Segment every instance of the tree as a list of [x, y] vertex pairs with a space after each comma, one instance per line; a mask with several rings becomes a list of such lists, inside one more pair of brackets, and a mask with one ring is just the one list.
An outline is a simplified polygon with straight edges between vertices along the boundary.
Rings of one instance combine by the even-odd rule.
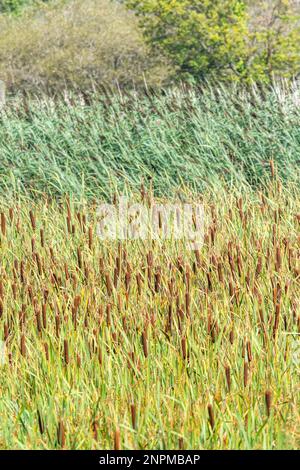
[[300, 4], [299, 0], [267, 0], [253, 1], [248, 1], [249, 9], [248, 58], [246, 64], [246, 74], [254, 80], [268, 83], [277, 78], [289, 78], [297, 77], [300, 72]]
[[201, 1], [187, 0], [127, 0], [127, 6], [135, 11], [140, 18], [140, 22], [146, 39], [154, 49], [161, 49], [175, 66], [181, 77], [194, 77], [197, 81], [212, 75], [237, 77], [244, 67], [243, 60], [245, 45], [245, 37], [247, 29], [247, 17], [244, 3], [239, 0], [205, 0]]
[[290, 78], [300, 72], [300, 41], [299, 18], [297, 12], [299, 1], [295, 0], [156, 0], [125, 0], [128, 7], [138, 15], [146, 39], [154, 50], [161, 50], [175, 67], [180, 78], [192, 77], [196, 82], [213, 76], [219, 79], [269, 82], [278, 76]]

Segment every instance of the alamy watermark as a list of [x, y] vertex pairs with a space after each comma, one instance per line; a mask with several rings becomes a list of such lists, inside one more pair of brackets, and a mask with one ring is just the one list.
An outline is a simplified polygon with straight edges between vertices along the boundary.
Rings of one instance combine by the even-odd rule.
[[153, 203], [150, 207], [141, 203], [133, 203], [125, 196], [121, 196], [117, 206], [112, 204], [102, 204], [97, 207], [97, 234], [101, 240], [145, 240], [149, 239], [156, 240], [184, 240], [188, 248], [192, 250], [200, 249], [203, 245], [204, 237], [204, 209], [202, 204], [196, 203], [172, 203], [165, 204]]

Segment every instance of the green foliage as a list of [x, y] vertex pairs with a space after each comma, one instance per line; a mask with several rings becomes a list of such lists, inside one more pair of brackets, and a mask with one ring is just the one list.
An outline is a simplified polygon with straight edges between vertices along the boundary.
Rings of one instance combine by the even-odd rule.
[[181, 75], [194, 77], [197, 81], [212, 75], [220, 77], [228, 74], [234, 78], [244, 66], [243, 60], [245, 45], [245, 37], [247, 29], [247, 18], [244, 3], [240, 0], [206, 0], [199, 2], [188, 0], [128, 0], [127, 6], [133, 9], [140, 17], [140, 22], [142, 26], [147, 40], [155, 48], [159, 48], [166, 54], [181, 73]]
[[259, 1], [246, 2], [242, 0], [205, 0], [201, 1], [187, 0], [126, 0], [127, 6], [135, 11], [139, 18], [145, 37], [155, 50], [159, 49], [167, 55], [179, 73], [180, 78], [190, 76], [197, 81], [213, 76], [222, 79], [270, 82], [277, 77], [291, 78], [300, 72], [300, 47], [299, 4], [293, 0]]
[[9, 13], [18, 14], [22, 12], [24, 7], [37, 6], [42, 3], [46, 3], [50, 0], [0, 0], [0, 13]]
[[80, 197], [82, 191], [92, 197], [109, 193], [110, 183], [122, 186], [126, 180], [132, 186], [139, 186], [141, 179], [152, 176], [157, 194], [173, 194], [175, 189], [182, 184], [202, 192], [217, 181], [224, 180], [229, 184], [259, 186], [267, 182], [270, 175], [268, 161], [273, 158], [284, 182], [293, 181], [300, 187], [299, 147], [300, 137], [299, 119], [300, 115], [300, 97], [296, 89], [293, 93], [280, 87], [262, 97], [258, 88], [252, 86], [248, 92], [236, 86], [188, 91], [176, 89], [157, 96], [139, 96], [134, 92], [123, 94], [113, 93], [88, 96], [88, 102], [68, 94], [55, 102], [49, 98], [25, 101], [24, 105], [17, 99], [8, 103], [0, 115], [0, 192], [7, 194], [14, 190], [18, 193], [25, 191], [44, 192], [59, 196], [70, 192]]
[[32, 0], [0, 0], [0, 13], [17, 13], [26, 5], [32, 4]]
[[254, 80], [268, 83], [277, 78], [291, 78], [299, 75], [300, 71], [300, 3], [296, 0], [279, 0], [275, 2], [272, 0], [266, 0], [262, 1], [255, 1], [249, 8], [249, 14], [250, 16], [249, 25], [247, 61], [247, 77], [251, 77]]
[[166, 74], [163, 67], [150, 58], [137, 24], [136, 18], [121, 5], [109, 0], [54, 0], [46, 4], [39, 4], [39, 8], [25, 8], [21, 16], [11, 18], [0, 14], [0, 79], [6, 82], [7, 88], [14, 91], [28, 90], [32, 92], [64, 89], [70, 87], [85, 89], [91, 88], [94, 82], [111, 84], [117, 82], [121, 87], [144, 83], [145, 77], [149, 84], [159, 84]]

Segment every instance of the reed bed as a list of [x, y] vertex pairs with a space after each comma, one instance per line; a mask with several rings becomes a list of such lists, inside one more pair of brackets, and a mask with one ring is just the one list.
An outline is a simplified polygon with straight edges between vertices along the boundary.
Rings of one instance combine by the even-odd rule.
[[57, 197], [71, 193], [77, 197], [97, 197], [112, 193], [116, 189], [123, 190], [125, 182], [137, 191], [142, 177], [147, 181], [153, 177], [154, 188], [157, 195], [172, 195], [179, 185], [187, 186], [191, 191], [204, 191], [209, 186], [220, 180], [229, 185], [234, 184], [255, 187], [263, 186], [270, 180], [269, 159], [274, 160], [283, 183], [291, 181], [299, 185], [300, 102], [299, 87], [288, 87], [282, 83], [271, 90], [263, 90], [253, 86], [248, 89], [236, 87], [204, 86], [200, 88], [183, 87], [157, 92], [147, 89], [143, 92], [119, 92], [101, 89], [92, 93], [67, 93], [53, 97], [7, 97], [7, 104], [0, 114], [0, 193], [7, 195], [23, 193], [34, 195], [44, 193]]
[[[149, 240], [101, 241], [97, 236], [96, 200], [85, 202], [70, 198], [51, 200], [45, 196], [34, 200], [21, 196], [17, 199], [1, 201], [0, 335], [3, 350], [0, 373], [0, 448], [22, 449], [278, 449], [299, 447], [300, 431], [299, 395], [300, 271], [300, 194], [296, 186], [282, 187], [273, 167], [274, 180], [265, 191], [212, 190], [202, 196], [205, 213], [205, 230], [204, 245], [200, 251], [190, 251], [181, 240]], [[152, 190], [143, 188], [132, 193], [132, 198], [152, 205], [154, 198]], [[184, 193], [188, 201], [198, 201], [197, 192]], [[118, 202], [118, 193], [112, 200]]]

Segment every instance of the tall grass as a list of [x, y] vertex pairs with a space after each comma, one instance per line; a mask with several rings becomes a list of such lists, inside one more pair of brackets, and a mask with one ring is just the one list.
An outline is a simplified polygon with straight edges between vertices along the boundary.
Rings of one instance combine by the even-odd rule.
[[[300, 203], [299, 190], [291, 186], [287, 190], [276, 180], [264, 193], [220, 190], [205, 194], [203, 200], [206, 215], [205, 242], [201, 252], [188, 251], [182, 241], [100, 241], [96, 235], [97, 218], [94, 203], [79, 203], [69, 197], [59, 202], [40, 198], [34, 202], [23, 197], [13, 201], [1, 200], [1, 218], [0, 339], [5, 343], [5, 355], [0, 368], [0, 448], [145, 449], [249, 449], [298, 448], [300, 419], [299, 410], [299, 289], [300, 285], [299, 244]], [[136, 200], [153, 201], [153, 195], [144, 190], [131, 196]], [[185, 196], [190, 202], [198, 198], [196, 194], [186, 192]]]
[[11, 98], [0, 116], [0, 186], [2, 193], [13, 192], [41, 192], [58, 196], [69, 193], [91, 197], [108, 193], [123, 185], [125, 180], [133, 187], [138, 187], [142, 177], [146, 181], [152, 178], [156, 194], [171, 194], [181, 185], [197, 191], [202, 190], [220, 180], [229, 184], [257, 187], [266, 183], [270, 178], [269, 160], [274, 160], [279, 175], [284, 182], [290, 181], [299, 184], [300, 107], [296, 88], [293, 93], [282, 85], [270, 91], [261, 91], [253, 86], [249, 90], [234, 88], [219, 88], [187, 89], [183, 87], [157, 94], [149, 94], [98, 91], [90, 95], [84, 94], [73, 96], [69, 94], [54, 98]]

